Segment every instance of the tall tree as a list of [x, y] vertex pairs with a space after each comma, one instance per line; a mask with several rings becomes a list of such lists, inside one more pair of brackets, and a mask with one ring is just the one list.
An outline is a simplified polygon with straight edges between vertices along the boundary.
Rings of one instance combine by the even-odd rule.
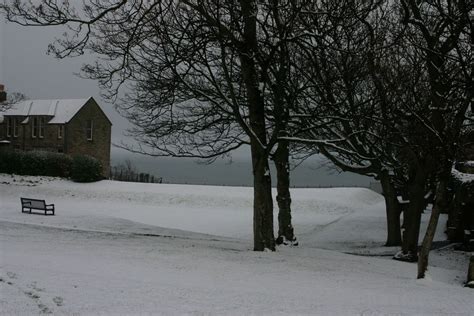
[[281, 71], [283, 78], [276, 78], [271, 70], [284, 67], [272, 67], [272, 59], [280, 52], [285, 52], [283, 42], [295, 33], [287, 29], [276, 34], [272, 30], [278, 24], [285, 28], [291, 27], [293, 14], [286, 14], [284, 23], [278, 22], [275, 14], [285, 10], [296, 10], [300, 7], [286, 3], [282, 7], [276, 0], [262, 3], [255, 1], [166, 1], [154, 2], [135, 0], [86, 1], [81, 10], [67, 2], [50, 0], [37, 4], [31, 1], [14, 1], [0, 6], [8, 20], [24, 25], [69, 25], [69, 35], [57, 41], [50, 49], [57, 57], [76, 56], [88, 50], [100, 56], [100, 60], [83, 68], [83, 76], [97, 80], [106, 91], [105, 96], [113, 100], [117, 99], [121, 87], [126, 84], [132, 89], [119, 102], [120, 110], [137, 126], [131, 133], [146, 146], [142, 150], [151, 150], [151, 154], [206, 158], [213, 159], [245, 144], [250, 145], [254, 179], [254, 250], [275, 249], [273, 230], [273, 208], [269, 160], [278, 141], [277, 135], [286, 127], [280, 120], [285, 117], [275, 110], [272, 86], [283, 88], [277, 84], [288, 80], [287, 72]]
[[396, 109], [400, 106], [400, 95], [401, 88], [398, 83], [409, 71], [408, 67], [391, 68], [397, 65], [396, 55], [393, 48], [400, 39], [403, 29], [394, 28], [393, 15], [388, 4], [382, 1], [345, 1], [336, 3], [329, 1], [315, 2], [313, 10], [309, 11], [302, 21], [307, 30], [305, 41], [301, 42], [301, 47], [304, 63], [300, 64], [300, 72], [312, 83], [306, 91], [307, 103], [291, 113], [295, 124], [292, 137], [284, 137], [288, 140], [305, 144], [323, 154], [340, 169], [379, 178], [383, 187], [387, 213], [387, 247], [401, 244], [400, 215], [394, 176], [398, 173], [397, 160], [394, 155], [402, 139], [397, 129]]
[[455, 160], [465, 116], [473, 97], [472, 60], [472, 46], [473, 40], [472, 12], [474, 8], [472, 1], [456, 0], [428, 1], [400, 0], [403, 16], [402, 22], [413, 29], [415, 35], [412, 39], [412, 48], [420, 51], [424, 59], [424, 66], [426, 70], [429, 89], [429, 106], [428, 111], [422, 121], [428, 133], [428, 140], [433, 145], [426, 162], [430, 166], [437, 169], [436, 175], [437, 181], [436, 198], [427, 231], [423, 241], [418, 262], [418, 278], [423, 278], [428, 265], [428, 257], [440, 213], [445, 207], [446, 202], [447, 186], [451, 172], [452, 165]]

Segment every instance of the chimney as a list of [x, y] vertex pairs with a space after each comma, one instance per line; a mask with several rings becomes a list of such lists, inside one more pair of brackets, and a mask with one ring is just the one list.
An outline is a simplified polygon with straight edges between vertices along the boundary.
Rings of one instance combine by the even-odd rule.
[[4, 85], [2, 84], [0, 84], [0, 102], [2, 102], [6, 100], [6, 96], [7, 96], [5, 91], [4, 90]]

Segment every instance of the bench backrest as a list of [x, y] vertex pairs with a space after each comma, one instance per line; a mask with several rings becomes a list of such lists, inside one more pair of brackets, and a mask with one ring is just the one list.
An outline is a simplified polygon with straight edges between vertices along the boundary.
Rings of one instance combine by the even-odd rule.
[[45, 200], [32, 199], [26, 198], [21, 198], [22, 206], [39, 209], [43, 209], [47, 207], [46, 206]]

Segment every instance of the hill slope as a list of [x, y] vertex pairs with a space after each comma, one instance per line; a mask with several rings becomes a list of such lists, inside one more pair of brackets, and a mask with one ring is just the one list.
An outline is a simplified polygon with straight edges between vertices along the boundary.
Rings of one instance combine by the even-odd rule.
[[[342, 253], [378, 254], [392, 251], [381, 247], [385, 237], [383, 203], [381, 196], [368, 190], [356, 188], [326, 189], [293, 189], [294, 224], [302, 245], [294, 248], [284, 247], [273, 253], [256, 253], [251, 250], [252, 192], [250, 188], [125, 183], [106, 181], [90, 184], [80, 184], [58, 179], [0, 175], [0, 310], [5, 314], [33, 314], [51, 312], [55, 314], [127, 314], [148, 313], [171, 314], [269, 314], [273, 315], [304, 314], [373, 315], [398, 313], [435, 315], [474, 314], [472, 291], [461, 287], [466, 272], [467, 254], [455, 253], [448, 248], [433, 252], [430, 273], [433, 279], [415, 281], [416, 265], [390, 260], [386, 257], [358, 256]], [[57, 216], [49, 217], [38, 215], [20, 214], [20, 196], [43, 198], [56, 205]]]

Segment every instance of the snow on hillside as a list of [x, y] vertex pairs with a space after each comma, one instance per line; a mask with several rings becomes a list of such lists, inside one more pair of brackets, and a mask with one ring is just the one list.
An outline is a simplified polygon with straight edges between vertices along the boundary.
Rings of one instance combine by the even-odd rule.
[[[132, 183], [105, 181], [89, 184], [80, 184], [55, 178], [0, 175], [0, 314], [131, 314], [146, 313], [169, 314], [265, 314], [272, 315], [305, 314], [336, 315], [422, 314], [431, 315], [474, 314], [473, 291], [462, 287], [467, 269], [467, 254], [453, 251], [449, 247], [432, 252], [429, 273], [432, 279], [415, 280], [417, 265], [389, 260], [395, 249], [382, 247], [385, 236], [384, 200], [376, 193], [362, 188], [292, 189], [294, 227], [300, 242], [300, 247], [281, 247], [274, 253], [257, 253], [252, 251], [252, 188], [232, 187]], [[41, 198], [56, 205], [57, 216], [21, 214], [19, 197]], [[445, 240], [441, 226], [436, 239]]]
[[[2, 193], [5, 197], [2, 202], [5, 207], [14, 210], [18, 209], [20, 197], [40, 198], [55, 204], [59, 215], [68, 216], [48, 219], [51, 225], [65, 225], [64, 221], [73, 218], [73, 224], [78, 217], [111, 217], [130, 220], [145, 224], [215, 235], [246, 239], [252, 239], [252, 206], [253, 190], [248, 187], [235, 187], [213, 186], [133, 183], [110, 181], [82, 184], [54, 178], [18, 177], [3, 176], [0, 181], [6, 184], [2, 188]], [[310, 233], [315, 226], [323, 226], [353, 212], [354, 208], [369, 208], [376, 213], [381, 209], [379, 203], [384, 203], [381, 196], [367, 189], [355, 188], [336, 188], [332, 189], [292, 189], [295, 215], [295, 224], [301, 226], [301, 233]], [[23, 216], [17, 212], [1, 213], [0, 215], [13, 221], [35, 221], [38, 219]]]

